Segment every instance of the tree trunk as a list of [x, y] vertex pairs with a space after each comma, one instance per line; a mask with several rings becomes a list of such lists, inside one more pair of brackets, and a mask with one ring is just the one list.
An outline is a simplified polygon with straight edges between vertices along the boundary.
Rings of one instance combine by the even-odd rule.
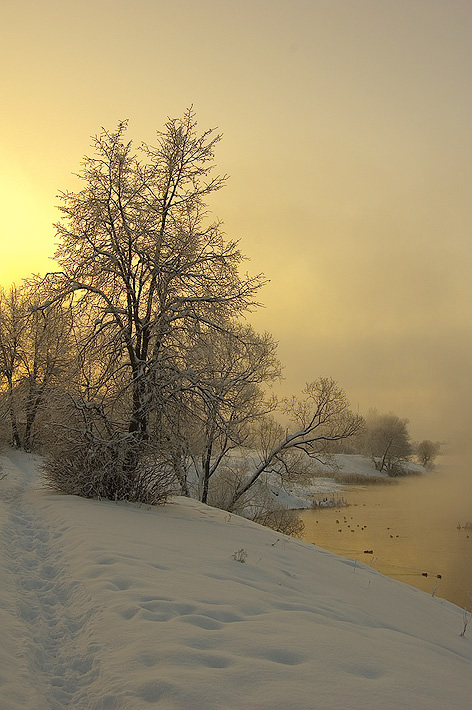
[[[24, 442], [24, 447], [25, 451], [31, 451], [32, 435], [32, 431], [38, 409], [42, 399], [42, 388], [37, 389], [35, 381], [34, 386], [30, 386], [30, 391], [26, 407], [26, 420]], [[36, 389], [36, 392], [32, 391]]]
[[201, 502], [206, 504], [208, 500], [209, 483], [210, 475], [211, 452], [211, 448], [207, 451], [206, 455], [203, 468], [203, 485], [201, 498]]
[[133, 373], [132, 392], [132, 410], [128, 429], [129, 433], [133, 435], [137, 441], [146, 441], [149, 435], [148, 428], [148, 409], [146, 400], [147, 394], [147, 389], [141, 367]]
[[21, 437], [20, 437], [13, 396], [13, 384], [11, 376], [8, 376], [8, 390], [9, 410], [11, 426], [11, 437], [12, 445], [16, 448], [21, 448]]
[[388, 454], [392, 444], [392, 441], [390, 441], [387, 446], [382, 458], [381, 465], [379, 470], [381, 473], [384, 469], [388, 470], [389, 467], [386, 464]]

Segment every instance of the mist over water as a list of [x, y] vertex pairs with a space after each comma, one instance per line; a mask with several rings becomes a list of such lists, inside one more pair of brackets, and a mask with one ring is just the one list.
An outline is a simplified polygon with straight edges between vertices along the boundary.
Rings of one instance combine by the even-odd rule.
[[[468, 456], [441, 456], [433, 473], [417, 477], [400, 479], [398, 485], [382, 486], [348, 487], [344, 496], [349, 505], [345, 508], [303, 511], [300, 515], [306, 527], [304, 539], [336, 553], [371, 565], [382, 573], [454, 603], [464, 608], [472, 609], [472, 530], [463, 529], [466, 522], [472, 523], [472, 458]], [[364, 550], [373, 550], [373, 554], [366, 554]]]

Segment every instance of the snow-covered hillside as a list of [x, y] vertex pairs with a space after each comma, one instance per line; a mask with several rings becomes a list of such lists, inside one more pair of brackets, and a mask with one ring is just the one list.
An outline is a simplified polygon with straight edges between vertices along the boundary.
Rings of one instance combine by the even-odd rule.
[[1, 570], [0, 613], [2, 640], [0, 647], [0, 707], [5, 710], [142, 710], [151, 706], [164, 710], [287, 710], [394, 710], [466, 710], [472, 699], [472, 627], [462, 638], [463, 613], [458, 607], [383, 576], [367, 567], [188, 499], [177, 498], [165, 507], [150, 509], [134, 505], [92, 501], [42, 491], [33, 457], [12, 451], [2, 459], [7, 478], [0, 482]]

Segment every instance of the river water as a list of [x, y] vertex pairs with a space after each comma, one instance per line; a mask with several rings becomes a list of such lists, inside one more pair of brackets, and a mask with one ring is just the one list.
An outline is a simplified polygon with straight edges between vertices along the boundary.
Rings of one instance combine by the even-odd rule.
[[472, 524], [472, 462], [470, 458], [455, 456], [442, 456], [433, 473], [400, 479], [397, 485], [346, 486], [343, 496], [349, 505], [345, 507], [300, 511], [300, 517], [305, 524], [304, 539], [337, 554], [368, 564], [386, 575], [448, 600], [472, 611], [472, 529], [464, 529], [465, 522]]

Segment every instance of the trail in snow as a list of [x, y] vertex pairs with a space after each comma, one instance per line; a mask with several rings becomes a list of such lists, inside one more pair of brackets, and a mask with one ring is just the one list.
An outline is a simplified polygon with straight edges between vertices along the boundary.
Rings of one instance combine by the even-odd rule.
[[16, 616], [22, 627], [23, 637], [17, 640], [20, 645], [18, 653], [24, 664], [24, 669], [34, 685], [31, 690], [42, 703], [41, 707], [57, 710], [87, 706], [87, 688], [98, 675], [98, 667], [90, 648], [83, 654], [90, 614], [78, 614], [74, 611], [85, 607], [75, 602], [81, 593], [78, 583], [71, 581], [61, 558], [59, 541], [60, 531], [51, 531], [46, 522], [36, 512], [30, 496], [32, 489], [38, 483], [35, 479], [33, 465], [30, 470], [18, 466], [25, 457], [15, 459], [14, 453], [6, 462], [4, 469], [8, 471], [9, 485], [3, 497], [8, 512], [3, 531], [5, 549], [9, 563], [7, 568], [13, 576], [16, 589]]
[[[295, 707], [299, 710], [331, 710], [348, 706], [354, 710], [462, 710], [470, 705], [472, 648], [470, 639], [458, 636], [462, 628], [462, 611], [453, 605], [386, 578], [368, 566], [338, 557], [307, 543], [286, 537], [243, 519], [180, 497], [159, 508], [89, 500], [42, 491], [38, 481], [37, 460], [18, 451], [3, 458], [9, 475], [0, 485], [0, 709], [5, 710], [143, 710], [150, 706], [166, 710], [279, 710]], [[237, 562], [237, 551], [244, 551], [245, 563]]]

